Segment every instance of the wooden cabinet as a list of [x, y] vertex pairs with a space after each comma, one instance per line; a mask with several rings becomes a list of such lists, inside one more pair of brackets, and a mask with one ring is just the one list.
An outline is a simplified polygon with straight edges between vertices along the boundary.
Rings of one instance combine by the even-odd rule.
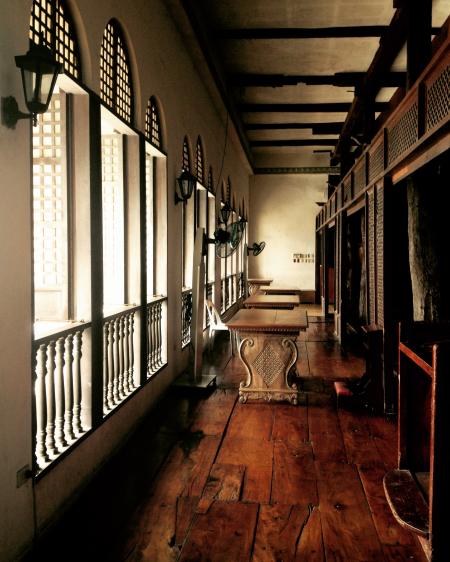
[[410, 325], [400, 327], [399, 342], [399, 404], [398, 427], [398, 468], [386, 474], [384, 478], [385, 493], [394, 515], [401, 525], [417, 534], [429, 560], [435, 562], [448, 559], [447, 519], [450, 495], [450, 418], [450, 324], [439, 325], [422, 322], [416, 322]]

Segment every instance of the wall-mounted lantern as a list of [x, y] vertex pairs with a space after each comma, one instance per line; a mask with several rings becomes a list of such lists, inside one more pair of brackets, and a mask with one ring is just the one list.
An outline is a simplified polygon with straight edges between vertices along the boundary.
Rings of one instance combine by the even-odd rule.
[[194, 176], [187, 170], [183, 170], [179, 177], [178, 176], [177, 181], [178, 191], [176, 188], [175, 195], [175, 204], [178, 204], [180, 202], [187, 202], [190, 198], [192, 194], [197, 181], [197, 178]]

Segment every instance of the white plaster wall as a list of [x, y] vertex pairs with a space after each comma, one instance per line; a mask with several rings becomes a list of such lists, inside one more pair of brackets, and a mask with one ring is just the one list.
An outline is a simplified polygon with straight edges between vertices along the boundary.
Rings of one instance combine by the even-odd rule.
[[249, 277], [259, 277], [272, 278], [276, 284], [297, 286], [304, 290], [314, 290], [315, 286], [314, 275], [315, 267], [314, 263], [293, 263], [292, 253], [315, 253], [315, 219], [319, 209], [315, 201], [323, 201], [324, 190], [328, 176], [318, 174], [274, 175], [253, 175], [250, 184], [250, 203], [249, 246], [263, 240], [267, 243], [264, 251], [257, 257], [249, 256]]
[[[148, 97], [155, 95], [160, 103], [164, 133], [164, 148], [167, 153], [168, 215], [168, 368], [115, 413], [100, 427], [36, 483], [36, 513], [39, 528], [45, 528], [71, 500], [118, 447], [187, 363], [187, 352], [181, 350], [181, 207], [173, 204], [174, 181], [181, 169], [183, 136], [187, 134], [194, 148], [198, 134], [202, 139], [205, 155], [205, 169], [213, 166], [215, 182], [218, 182], [224, 146], [226, 113], [211, 96], [211, 84], [207, 87], [197, 71], [199, 65], [192, 60], [163, 0], [135, 0], [129, 3], [118, 0], [72, 0], [67, 2], [71, 8], [80, 42], [84, 85], [99, 92], [99, 52], [104, 27], [111, 17], [118, 19], [125, 31], [132, 60], [133, 81], [135, 89], [136, 127], [143, 130]], [[0, 125], [0, 159], [2, 204], [0, 212], [0, 560], [12, 560], [30, 545], [33, 532], [31, 482], [16, 489], [16, 471], [31, 461], [33, 438], [31, 428], [32, 390], [31, 332], [32, 322], [30, 147], [29, 122], [21, 121], [13, 132]], [[14, 55], [26, 53], [31, 0], [17, 0], [12, 10], [10, 4], [0, 2], [0, 96], [14, 95], [24, 110], [19, 72], [14, 63]], [[222, 177], [230, 176], [237, 201], [248, 200], [248, 166], [230, 123]]]

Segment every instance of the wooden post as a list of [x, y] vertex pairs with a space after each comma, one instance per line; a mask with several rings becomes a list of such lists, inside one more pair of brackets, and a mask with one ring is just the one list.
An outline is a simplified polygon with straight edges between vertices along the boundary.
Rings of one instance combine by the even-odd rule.
[[103, 290], [103, 243], [102, 220], [102, 182], [101, 159], [101, 121], [100, 102], [96, 95], [90, 93], [89, 104], [89, 132], [90, 154], [90, 189], [91, 269], [91, 350], [92, 404], [92, 428], [96, 427], [102, 422], [103, 416]]
[[406, 2], [404, 8], [407, 14], [407, 73], [406, 88], [410, 89], [421, 73], [427, 64], [431, 56], [432, 9], [432, 0], [411, 0]]

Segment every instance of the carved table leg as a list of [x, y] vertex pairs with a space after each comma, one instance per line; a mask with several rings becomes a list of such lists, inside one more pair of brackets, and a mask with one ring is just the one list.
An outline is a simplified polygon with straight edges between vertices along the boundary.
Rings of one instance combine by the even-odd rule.
[[241, 342], [239, 348], [239, 355], [246, 369], [247, 375], [247, 380], [240, 383], [239, 394], [239, 400], [244, 403], [249, 399], [264, 399], [268, 401], [278, 401], [287, 400], [296, 405], [298, 401], [298, 394], [297, 385], [288, 383], [288, 375], [298, 356], [298, 352], [295, 342], [296, 337], [288, 334], [254, 333], [240, 332]]

